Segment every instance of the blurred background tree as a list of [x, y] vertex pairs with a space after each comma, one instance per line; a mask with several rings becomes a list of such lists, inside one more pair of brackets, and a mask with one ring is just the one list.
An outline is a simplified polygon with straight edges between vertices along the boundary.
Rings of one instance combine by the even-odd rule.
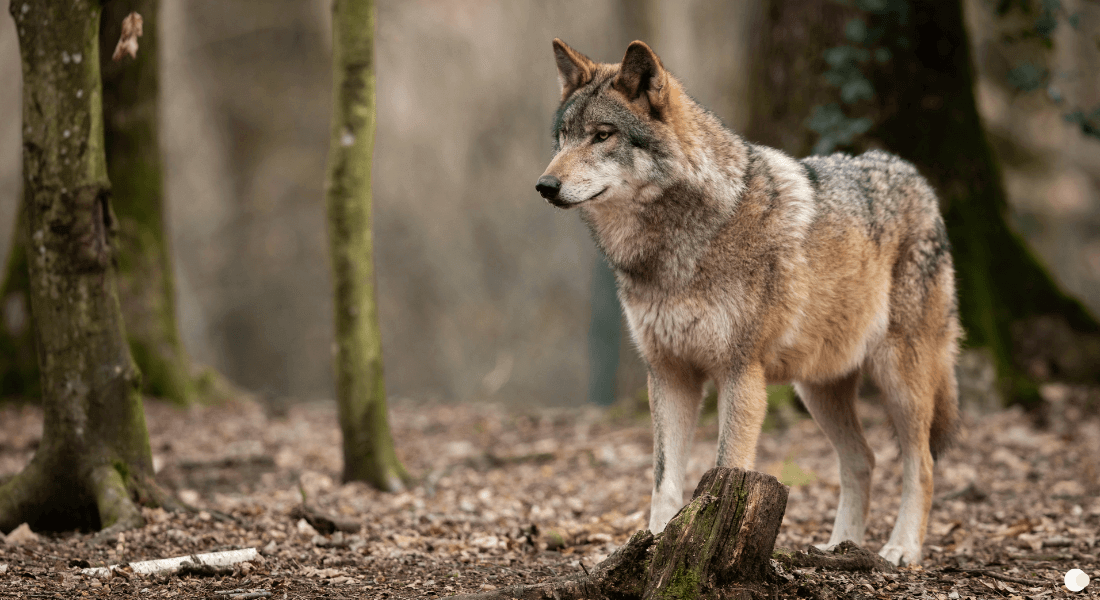
[[[198, 373], [181, 342], [176, 313], [176, 293], [165, 216], [162, 156], [158, 137], [159, 97], [158, 25], [158, 0], [116, 1], [104, 3], [99, 36], [103, 98], [105, 148], [117, 222], [119, 296], [131, 351], [142, 373], [143, 393], [183, 405], [231, 394], [230, 386], [212, 369]], [[40, 395], [39, 375], [30, 323], [26, 255], [18, 238], [21, 224], [17, 222], [0, 299], [16, 315], [9, 326], [0, 328], [0, 395], [34, 399]], [[112, 59], [125, 17], [133, 11], [141, 15], [143, 22], [140, 50], [133, 58]]]
[[[999, 390], [1011, 400], [1034, 406], [1039, 400], [1037, 381], [1047, 377], [1095, 380], [1100, 370], [1100, 339], [1097, 322], [1080, 302], [1063, 291], [1012, 224], [1000, 160], [987, 138], [975, 97], [976, 82], [962, 1], [860, 0], [848, 3], [822, 0], [772, 4], [760, 41], [760, 55], [774, 58], [758, 68], [763, 83], [752, 100], [759, 114], [769, 115], [750, 128], [749, 136], [797, 155], [845, 150], [856, 152], [880, 146], [913, 162], [940, 193], [956, 266], [960, 309], [968, 347], [983, 350], [996, 370]], [[1069, 333], [1076, 341], [1070, 344], [1034, 344], [1034, 337], [1048, 339]], [[814, 41], [812, 49], [794, 44], [803, 37]]]
[[371, 175], [376, 115], [374, 61], [375, 6], [373, 0], [337, 0], [334, 5], [333, 38], [333, 115], [326, 187], [329, 240], [334, 283], [336, 345], [335, 350], [336, 397], [343, 440], [344, 481], [363, 481], [385, 491], [401, 491], [408, 476], [395, 453], [388, 420], [382, 348], [375, 291]]
[[24, 521], [35, 529], [105, 528], [115, 532], [145, 524], [136, 501], [165, 500], [152, 479], [154, 471], [140, 391], [141, 375], [130, 354], [117, 294], [115, 224], [106, 165], [98, 39], [101, 3], [85, 0], [11, 5], [11, 13], [18, 25], [24, 81], [22, 128], [24, 135], [24, 198], [21, 236], [29, 256], [29, 301], [37, 317], [33, 326], [41, 375], [44, 421], [42, 439], [29, 465], [0, 488], [0, 531], [8, 532]]

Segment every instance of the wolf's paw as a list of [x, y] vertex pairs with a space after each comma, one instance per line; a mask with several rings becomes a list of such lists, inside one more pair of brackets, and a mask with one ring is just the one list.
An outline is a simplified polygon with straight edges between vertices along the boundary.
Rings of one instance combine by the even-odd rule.
[[832, 543], [827, 544], [815, 544], [814, 547], [823, 552], [831, 552], [840, 544]]
[[898, 544], [888, 543], [883, 547], [879, 553], [884, 559], [898, 566], [919, 564], [921, 557], [921, 551], [920, 547], [910, 547]]

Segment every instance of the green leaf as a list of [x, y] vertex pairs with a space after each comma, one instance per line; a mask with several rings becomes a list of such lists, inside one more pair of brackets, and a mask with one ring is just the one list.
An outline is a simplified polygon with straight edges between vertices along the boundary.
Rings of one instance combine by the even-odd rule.
[[1078, 125], [1084, 135], [1100, 140], [1100, 106], [1096, 106], [1091, 113], [1086, 115], [1083, 111], [1078, 110], [1064, 115], [1064, 121]]
[[867, 39], [868, 30], [866, 22], [860, 18], [853, 18], [846, 23], [845, 30], [845, 35], [847, 39], [856, 44], [861, 44]]
[[1020, 90], [1026, 92], [1032, 91], [1045, 85], [1049, 75], [1047, 71], [1034, 63], [1027, 62], [1013, 69], [1008, 73], [1007, 78], [1008, 83]]
[[848, 104], [854, 103], [860, 100], [869, 100], [873, 98], [874, 92], [872, 85], [867, 79], [861, 77], [854, 79], [847, 82], [841, 86], [841, 97], [842, 101]]
[[877, 13], [885, 11], [888, 4], [887, 0], [857, 0], [856, 4], [859, 9], [870, 12]]

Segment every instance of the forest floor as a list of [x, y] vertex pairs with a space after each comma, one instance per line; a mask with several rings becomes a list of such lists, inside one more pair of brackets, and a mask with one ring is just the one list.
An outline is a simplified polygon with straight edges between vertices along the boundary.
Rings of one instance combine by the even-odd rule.
[[[148, 401], [147, 418], [160, 484], [201, 511], [181, 514], [146, 508], [147, 526], [97, 546], [89, 533], [13, 533], [0, 543], [0, 598], [138, 597], [143, 598], [229, 598], [250, 592], [270, 593], [270, 598], [433, 598], [582, 575], [646, 525], [652, 474], [648, 416], [625, 409], [523, 409], [486, 405], [429, 405], [397, 401], [390, 411], [398, 452], [417, 481], [405, 493], [383, 494], [359, 484], [340, 485], [340, 437], [333, 403], [294, 403], [280, 416], [247, 402], [182, 410]], [[960, 442], [936, 464], [936, 498], [929, 525], [923, 565], [890, 573], [841, 573], [799, 569], [777, 591], [777, 598], [1100, 598], [1100, 404], [1094, 391], [1055, 386], [1044, 389], [1050, 402], [1041, 428], [1019, 410], [965, 419]], [[757, 466], [792, 486], [777, 546], [796, 549], [827, 541], [837, 502], [836, 456], [812, 420], [788, 417], [786, 426], [774, 428], [761, 437]], [[877, 465], [866, 547], [877, 552], [889, 533], [899, 501], [900, 472], [896, 445], [881, 409], [872, 402], [862, 402], [861, 413]], [[262, 558], [213, 577], [119, 574], [103, 579], [81, 573], [81, 568], [249, 547], [258, 549]], [[41, 434], [41, 411], [31, 407], [0, 408], [0, 481], [19, 471], [30, 458]], [[717, 428], [714, 416], [704, 416], [692, 451], [685, 500], [713, 461]], [[320, 534], [294, 512], [304, 497], [312, 507], [362, 525], [357, 533]], [[1094, 581], [1083, 593], [1070, 593], [1062, 583], [1070, 568], [1083, 569]]]

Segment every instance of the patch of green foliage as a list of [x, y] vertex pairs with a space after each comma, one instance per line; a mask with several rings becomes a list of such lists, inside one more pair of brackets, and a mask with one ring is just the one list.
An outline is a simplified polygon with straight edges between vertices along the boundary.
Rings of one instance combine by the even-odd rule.
[[874, 86], [864, 72], [872, 63], [887, 64], [893, 56], [892, 43], [903, 48], [909, 46], [909, 40], [900, 33], [900, 27], [908, 23], [911, 9], [908, 0], [836, 0], [837, 2], [860, 10], [865, 16], [850, 19], [845, 26], [845, 37], [848, 43], [825, 49], [823, 57], [829, 68], [823, 75], [829, 85], [838, 89], [841, 102], [815, 106], [805, 125], [820, 136], [813, 149], [814, 154], [828, 154], [840, 147], [851, 145], [856, 137], [867, 132], [875, 122], [868, 116], [850, 117], [843, 107], [874, 99]]
[[[998, 16], [1003, 17], [1013, 13], [1019, 13], [1026, 17], [1027, 26], [1019, 31], [1003, 36], [1003, 42], [1007, 44], [1017, 44], [1036, 43], [1047, 51], [1054, 49], [1054, 34], [1063, 21], [1076, 31], [1080, 31], [1081, 17], [1080, 12], [1072, 12], [1059, 0], [1000, 0], [995, 9]], [[1056, 81], [1072, 79], [1075, 75], [1068, 73], [1055, 73], [1044, 67], [1031, 61], [1023, 61], [1008, 71], [1006, 78], [1008, 85], [1022, 93], [1044, 91], [1049, 100], [1056, 105], [1065, 107], [1067, 111], [1063, 115], [1066, 122], [1077, 126], [1083, 135], [1100, 140], [1100, 105], [1087, 109], [1073, 105], [1062, 93]]]
[[[894, 53], [892, 48], [905, 49], [911, 44], [905, 33], [912, 9], [909, 0], [833, 0], [839, 3], [859, 10], [864, 16], [852, 18], [845, 25], [844, 34], [848, 43], [825, 49], [823, 57], [829, 68], [823, 75], [829, 85], [838, 89], [840, 101], [814, 107], [805, 125], [819, 136], [813, 148], [814, 154], [828, 154], [839, 148], [851, 145], [857, 137], [869, 131], [874, 124], [873, 118], [865, 115], [850, 116], [845, 107], [856, 109], [859, 102], [874, 100], [875, 90], [865, 71], [875, 63], [882, 65], [889, 63]], [[1003, 36], [1003, 43], [1036, 42], [1048, 49], [1053, 49], [1053, 36], [1062, 20], [1078, 31], [1081, 24], [1081, 13], [1069, 11], [1060, 0], [999, 0], [994, 9], [999, 18], [1018, 11], [1028, 16], [1028, 27], [1014, 34]], [[1077, 126], [1084, 135], [1100, 140], [1100, 104], [1090, 110], [1070, 105], [1054, 81], [1071, 75], [1054, 73], [1041, 65], [1025, 60], [1008, 71], [1006, 83], [1023, 94], [1043, 90], [1053, 104], [1067, 106], [1064, 121]]]

